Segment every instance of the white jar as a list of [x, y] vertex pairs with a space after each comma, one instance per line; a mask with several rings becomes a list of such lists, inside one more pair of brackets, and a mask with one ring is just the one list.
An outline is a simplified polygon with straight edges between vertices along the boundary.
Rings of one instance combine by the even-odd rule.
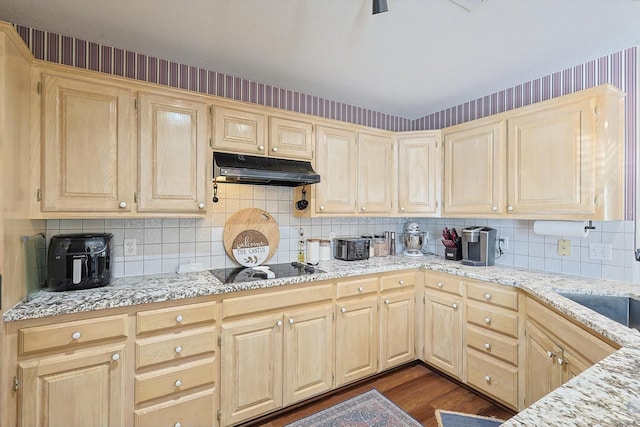
[[331, 244], [330, 240], [320, 240], [319, 243], [319, 259], [321, 262], [324, 261], [329, 261], [331, 257]]
[[307, 239], [306, 244], [306, 261], [308, 264], [315, 265], [319, 263], [320, 259], [320, 239]]

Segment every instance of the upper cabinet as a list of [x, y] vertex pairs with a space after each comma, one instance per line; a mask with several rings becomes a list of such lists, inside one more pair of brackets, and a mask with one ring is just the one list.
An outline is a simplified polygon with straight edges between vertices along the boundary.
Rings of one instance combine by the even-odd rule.
[[501, 215], [510, 217], [532, 219], [623, 220], [624, 170], [623, 93], [608, 84], [597, 87], [514, 110], [498, 115], [452, 127], [444, 130], [444, 216], [456, 216]]
[[312, 137], [312, 123], [283, 116], [269, 116], [268, 121], [265, 110], [244, 106], [228, 107], [221, 105], [214, 107], [214, 135], [212, 145], [214, 150], [260, 156], [267, 156], [305, 160], [311, 160], [313, 156]]
[[139, 154], [138, 163], [139, 175], [138, 212], [191, 212], [196, 213], [205, 211], [207, 204], [206, 189], [203, 174], [207, 169], [207, 163], [209, 159], [208, 134], [208, 107], [206, 103], [184, 97], [179, 98], [151, 93], [142, 92], [138, 94], [139, 140]]
[[441, 154], [440, 131], [427, 131], [423, 132], [408, 132], [399, 134], [397, 138], [398, 165], [396, 174], [397, 178], [397, 196], [398, 200], [396, 213], [402, 215], [438, 216], [440, 212], [441, 174], [440, 174], [442, 158]]
[[393, 143], [391, 137], [362, 133], [358, 133], [357, 188], [357, 212], [363, 214], [390, 214], [392, 210], [393, 192], [395, 176]]
[[42, 211], [69, 212], [130, 212], [133, 204], [133, 185], [135, 161], [134, 117], [133, 113], [134, 95], [132, 89], [103, 81], [49, 73], [42, 73], [42, 149], [41, 153], [42, 171], [41, 175]]

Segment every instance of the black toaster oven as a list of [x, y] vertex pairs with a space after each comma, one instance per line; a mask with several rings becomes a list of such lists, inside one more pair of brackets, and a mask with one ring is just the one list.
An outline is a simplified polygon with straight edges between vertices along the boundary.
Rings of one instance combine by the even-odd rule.
[[47, 282], [50, 290], [59, 291], [95, 288], [108, 285], [111, 281], [113, 265], [112, 261], [113, 251], [113, 235], [109, 233], [95, 233], [93, 234], [66, 234], [56, 235], [51, 238], [48, 250], [47, 265]]
[[366, 238], [337, 238], [335, 241], [334, 257], [337, 259], [350, 261], [355, 260], [364, 260], [369, 258], [370, 239]]

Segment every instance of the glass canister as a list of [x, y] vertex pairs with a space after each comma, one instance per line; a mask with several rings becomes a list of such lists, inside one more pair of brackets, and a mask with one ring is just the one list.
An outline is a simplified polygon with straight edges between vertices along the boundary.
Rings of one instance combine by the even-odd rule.
[[377, 257], [385, 256], [389, 255], [389, 248], [387, 240], [383, 234], [375, 234], [373, 241], [374, 251], [374, 255]]
[[374, 251], [373, 237], [369, 234], [363, 234], [362, 233], [361, 238], [369, 239], [369, 258], [371, 258], [375, 256]]
[[322, 261], [329, 261], [331, 257], [331, 249], [330, 240], [320, 240], [319, 245], [319, 260]]

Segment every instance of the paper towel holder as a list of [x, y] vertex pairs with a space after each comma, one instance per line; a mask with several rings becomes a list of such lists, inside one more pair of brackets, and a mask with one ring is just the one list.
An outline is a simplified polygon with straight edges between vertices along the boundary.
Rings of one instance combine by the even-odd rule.
[[596, 228], [596, 227], [592, 225], [592, 221], [590, 221], [592, 220], [588, 221], [588, 225], [584, 227], [585, 231], [590, 230], [595, 230]]

